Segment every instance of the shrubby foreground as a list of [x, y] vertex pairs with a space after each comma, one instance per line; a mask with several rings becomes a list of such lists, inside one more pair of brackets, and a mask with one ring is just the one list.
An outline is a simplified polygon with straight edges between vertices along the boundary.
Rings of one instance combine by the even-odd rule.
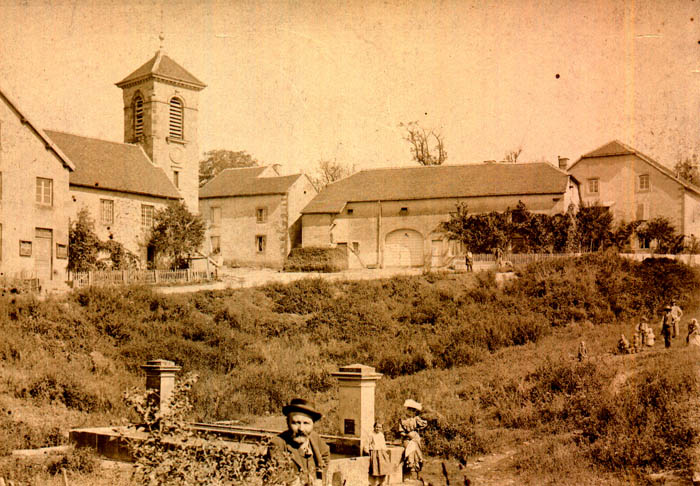
[[[132, 418], [121, 397], [125, 389], [142, 385], [139, 366], [150, 358], [168, 358], [201, 375], [192, 396], [195, 420], [247, 419], [274, 414], [294, 395], [311, 395], [327, 415], [321, 426], [334, 433], [335, 384], [330, 374], [339, 365], [362, 361], [386, 374], [377, 389], [377, 409], [390, 437], [405, 397], [412, 396], [433, 408], [425, 440], [428, 453], [461, 459], [494, 451], [514, 448], [512, 468], [524, 478], [555, 478], [562, 474], [643, 474], [655, 471], [689, 468], [696, 432], [689, 418], [691, 400], [698, 392], [694, 356], [678, 344], [668, 352], [657, 349], [630, 358], [610, 355], [621, 329], [628, 329], [644, 314], [655, 324], [660, 306], [675, 297], [690, 315], [697, 307], [698, 276], [690, 268], [669, 260], [630, 262], [609, 253], [538, 263], [521, 270], [518, 279], [499, 289], [492, 274], [437, 274], [364, 282], [330, 282], [318, 279], [256, 288], [164, 297], [146, 288], [89, 289], [75, 292], [67, 300], [39, 302], [30, 298], [3, 298], [1, 312], [4, 332], [0, 340], [1, 371], [0, 406], [25, 412], [0, 415], [1, 451], [60, 443], [67, 427], [118, 423], [122, 417]], [[580, 363], [572, 359], [579, 339], [589, 342], [590, 360]], [[30, 410], [52, 413], [52, 420], [33, 420]]]

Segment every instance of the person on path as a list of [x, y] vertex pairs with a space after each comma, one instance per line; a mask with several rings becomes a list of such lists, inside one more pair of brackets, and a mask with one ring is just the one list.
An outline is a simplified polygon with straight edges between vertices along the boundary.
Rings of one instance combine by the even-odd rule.
[[655, 335], [652, 327], [651, 326], [647, 326], [645, 334], [646, 338], [645, 339], [645, 343], [647, 347], [653, 347], [655, 344]]
[[381, 423], [377, 422], [374, 427], [374, 431], [370, 436], [367, 448], [370, 457], [369, 474], [373, 480], [370, 484], [375, 484], [379, 486], [385, 485], [391, 470], [391, 462], [385, 439], [383, 432], [383, 427]]
[[639, 323], [636, 327], [636, 332], [640, 335], [641, 341], [641, 346], [644, 347], [647, 343], [647, 337], [648, 333], [647, 331], [649, 327], [648, 325], [648, 321], [646, 317], [642, 317]]
[[671, 315], [673, 324], [673, 328], [672, 337], [674, 338], [679, 335], [679, 328], [681, 317], [683, 316], [683, 312], [680, 306], [678, 306], [675, 300], [671, 300]]
[[621, 334], [621, 338], [618, 342], [618, 352], [621, 354], [629, 354], [630, 352], [630, 344], [624, 334]]
[[687, 345], [696, 346], [700, 346], [700, 329], [696, 319], [692, 319], [688, 325], [688, 334], [686, 340]]
[[472, 251], [468, 250], [465, 257], [466, 270], [469, 272], [473, 272], [473, 256]]
[[407, 413], [412, 415], [401, 420], [399, 424], [399, 432], [402, 438], [404, 449], [402, 461], [404, 466], [404, 471], [411, 479], [418, 479], [423, 466], [422, 442], [419, 432], [427, 427], [427, 421], [419, 416], [423, 406], [418, 402], [408, 398], [404, 403]]
[[671, 341], [673, 334], [673, 319], [671, 313], [671, 307], [667, 305], [664, 309], [664, 314], [662, 320], [661, 334], [664, 338], [664, 343], [666, 348], [669, 348], [671, 345]]
[[579, 361], [583, 361], [587, 359], [588, 357], [588, 353], [586, 345], [584, 341], [581, 341], [579, 345], [577, 357]]

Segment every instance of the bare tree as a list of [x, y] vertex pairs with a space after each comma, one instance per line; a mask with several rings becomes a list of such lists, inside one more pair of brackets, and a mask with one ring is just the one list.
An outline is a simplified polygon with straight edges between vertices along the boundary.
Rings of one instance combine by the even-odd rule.
[[420, 126], [417, 121], [405, 124], [401, 123], [399, 126], [406, 129], [404, 139], [409, 142], [413, 159], [421, 165], [427, 166], [434, 165], [441, 165], [447, 160], [447, 153], [445, 149], [443, 136], [440, 132], [433, 129], [426, 129]]
[[516, 149], [511, 150], [507, 152], [505, 154], [503, 162], [508, 163], [517, 163], [517, 161], [523, 149], [522, 146], [521, 146]]
[[356, 172], [356, 168], [354, 164], [350, 165], [345, 164], [336, 160], [320, 159], [314, 173], [310, 175], [310, 178], [315, 187], [319, 192], [329, 184], [348, 176]]

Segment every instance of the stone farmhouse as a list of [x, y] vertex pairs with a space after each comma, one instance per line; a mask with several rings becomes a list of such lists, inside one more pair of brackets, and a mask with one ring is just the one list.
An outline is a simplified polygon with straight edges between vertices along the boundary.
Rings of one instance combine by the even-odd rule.
[[[615, 140], [582, 156], [569, 167], [569, 172], [582, 183], [581, 193], [583, 204], [598, 204], [609, 207], [617, 222], [626, 221], [647, 220], [657, 217], [665, 217], [673, 224], [679, 233], [688, 236], [700, 237], [700, 188], [676, 177], [673, 172], [663, 165], [633, 148], [619, 141]], [[632, 248], [636, 250], [649, 248], [649, 242], [633, 239]]]
[[227, 263], [280, 268], [292, 248], [301, 245], [301, 210], [317, 193], [309, 178], [302, 174], [280, 176], [274, 166], [230, 169], [224, 170], [202, 187], [199, 192], [201, 214], [208, 220], [209, 250]]
[[533, 212], [552, 214], [566, 211], [570, 204], [578, 205], [580, 198], [577, 180], [562, 170], [547, 163], [515, 164], [485, 163], [481, 164], [379, 169], [362, 171], [329, 185], [302, 210], [302, 246], [338, 246], [347, 248], [350, 268], [372, 267], [423, 266], [442, 267], [459, 251], [440, 230], [440, 223], [447, 221], [459, 202], [467, 203], [470, 211], [476, 213], [512, 209], [521, 201]]
[[39, 278], [45, 282], [62, 279], [66, 269], [68, 254], [68, 235], [70, 211], [69, 176], [74, 169], [73, 163], [52, 140], [25, 115], [6, 93], [0, 90], [0, 276], [14, 278]]

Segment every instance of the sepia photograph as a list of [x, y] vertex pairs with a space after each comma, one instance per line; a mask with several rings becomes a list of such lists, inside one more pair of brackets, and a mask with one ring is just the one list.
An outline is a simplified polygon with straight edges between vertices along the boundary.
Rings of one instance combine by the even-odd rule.
[[700, 58], [700, 0], [653, 0], [0, 0], [0, 486], [315, 486], [700, 485]]

